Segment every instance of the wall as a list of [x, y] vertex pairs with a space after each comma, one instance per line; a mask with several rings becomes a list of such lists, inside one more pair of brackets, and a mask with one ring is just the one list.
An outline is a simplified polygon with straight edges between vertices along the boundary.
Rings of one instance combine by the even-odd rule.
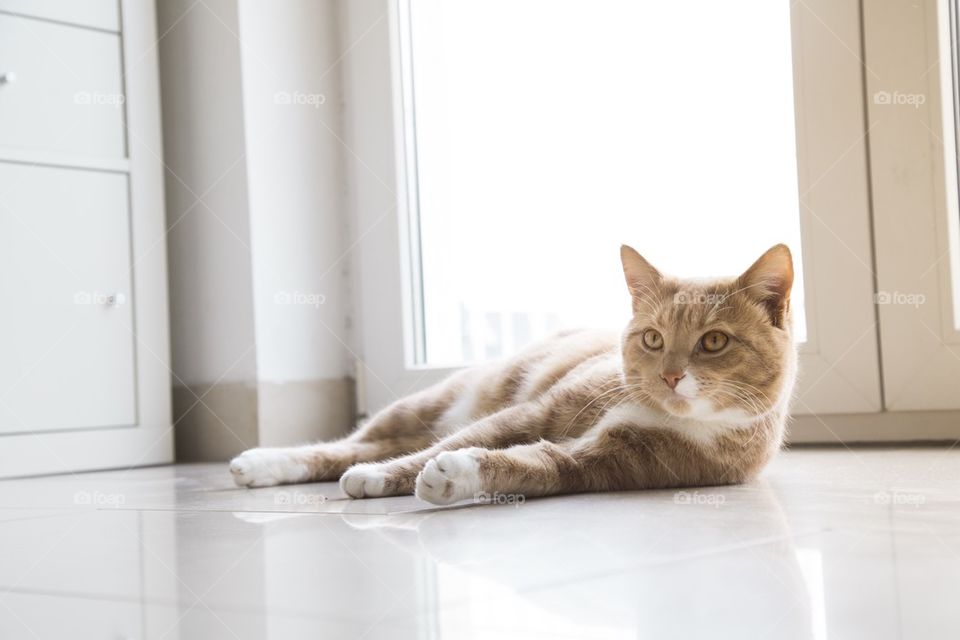
[[341, 258], [345, 251], [344, 185], [341, 170], [338, 8], [334, 0], [289, 0], [283, 3], [265, 3], [252, 0], [157, 1], [168, 211], [174, 411], [178, 460], [224, 459], [250, 446], [287, 444], [340, 435], [353, 423], [353, 386], [348, 374], [351, 359], [343, 342], [347, 307]]
[[[279, 5], [256, 0], [240, 0], [240, 31], [249, 193], [253, 244], [254, 301], [262, 443], [269, 445], [338, 434], [348, 417], [338, 408], [351, 406], [352, 388], [342, 382], [348, 370], [348, 352], [342, 339], [347, 317], [342, 259], [345, 252], [345, 186], [342, 173], [340, 44], [338, 37], [338, 7], [334, 1], [294, 0]], [[325, 416], [334, 423], [314, 432], [314, 416]]]

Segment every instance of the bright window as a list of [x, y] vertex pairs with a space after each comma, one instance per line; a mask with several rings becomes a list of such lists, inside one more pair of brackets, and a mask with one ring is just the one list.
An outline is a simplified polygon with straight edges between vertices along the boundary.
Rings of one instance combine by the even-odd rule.
[[773, 243], [788, 242], [795, 255], [794, 309], [799, 341], [806, 335], [802, 281], [789, 3], [766, 0], [668, 3], [625, 0], [417, 0], [405, 8], [410, 27], [408, 72], [415, 136], [414, 207], [419, 229], [422, 328], [420, 364], [438, 365], [480, 361], [509, 353], [557, 328], [572, 326], [623, 326], [630, 308], [619, 265], [619, 244], [629, 243], [663, 271], [683, 276], [738, 274]]

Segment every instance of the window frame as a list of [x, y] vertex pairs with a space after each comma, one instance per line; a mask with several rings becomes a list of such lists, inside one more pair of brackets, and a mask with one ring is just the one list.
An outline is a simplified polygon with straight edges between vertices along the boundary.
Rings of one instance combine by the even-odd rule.
[[[878, 292], [915, 296], [916, 304], [878, 304], [884, 364], [885, 405], [888, 411], [960, 410], [960, 337], [955, 318], [960, 220], [957, 203], [955, 64], [952, 0], [929, 0], [913, 6], [898, 6], [894, 3], [864, 3], [867, 63], [874, 72], [867, 75], [867, 107], [872, 123], [870, 145]], [[883, 92], [925, 97], [921, 105], [880, 104], [876, 97]]]

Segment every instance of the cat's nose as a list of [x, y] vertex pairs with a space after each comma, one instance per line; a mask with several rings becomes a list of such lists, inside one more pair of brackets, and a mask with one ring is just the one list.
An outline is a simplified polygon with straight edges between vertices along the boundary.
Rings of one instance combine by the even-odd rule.
[[680, 380], [686, 376], [685, 372], [679, 370], [663, 371], [660, 376], [670, 389], [675, 389]]

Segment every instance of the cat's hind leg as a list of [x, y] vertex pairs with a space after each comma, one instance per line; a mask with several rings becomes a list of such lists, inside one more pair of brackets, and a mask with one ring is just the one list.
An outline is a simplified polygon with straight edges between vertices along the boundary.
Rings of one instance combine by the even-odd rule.
[[249, 449], [231, 460], [230, 471], [237, 485], [249, 487], [263, 487], [276, 485], [336, 480], [352, 465], [400, 456], [424, 449], [441, 438], [437, 430], [439, 419], [457, 398], [463, 383], [455, 378], [422, 392], [400, 399], [377, 414], [347, 438], [335, 442], [317, 443], [293, 447]]

